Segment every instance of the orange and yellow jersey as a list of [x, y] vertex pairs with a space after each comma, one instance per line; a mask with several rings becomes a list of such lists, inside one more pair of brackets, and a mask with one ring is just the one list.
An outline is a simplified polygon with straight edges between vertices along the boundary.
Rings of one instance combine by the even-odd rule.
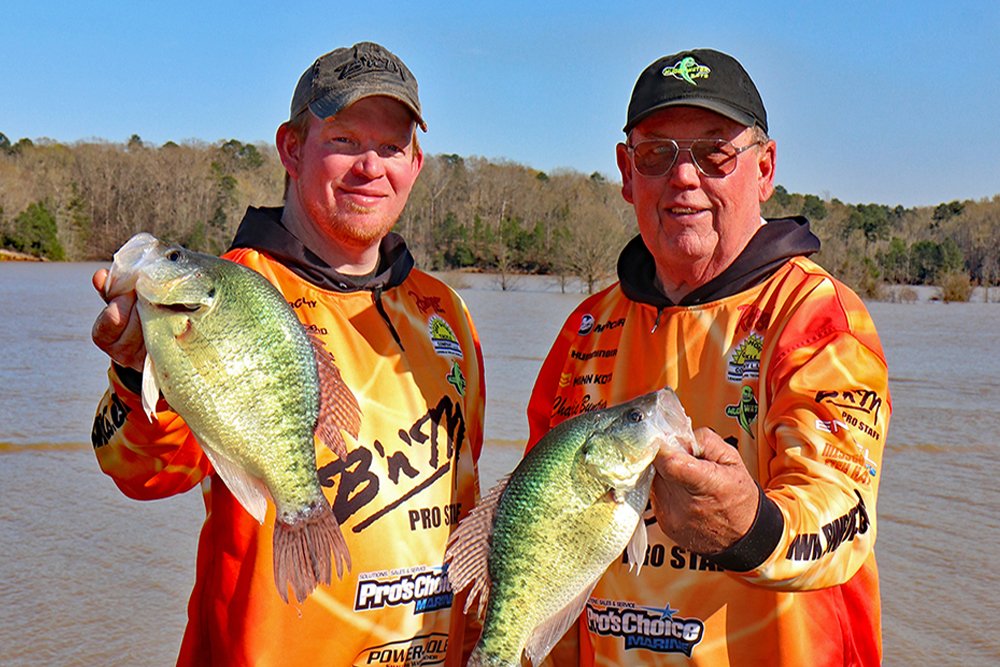
[[382, 242], [382, 263], [388, 267], [364, 287], [347, 285], [349, 278], [296, 265], [294, 258], [309, 257], [279, 225], [280, 209], [251, 209], [237, 238], [250, 237], [257, 248], [235, 247], [224, 256], [259, 272], [278, 287], [306, 327], [323, 341], [359, 402], [362, 414], [359, 438], [348, 441], [348, 460], [339, 460], [322, 444], [316, 447], [318, 475], [345, 535], [353, 568], [329, 586], [321, 585], [301, 603], [282, 601], [276, 590], [272, 568], [273, 503], [262, 526], [243, 510], [217, 475], [182, 419], [164, 404], [154, 423], [146, 421], [138, 396], [121, 381], [129, 373], [111, 369], [111, 387], [99, 406], [93, 436], [99, 464], [127, 496], [139, 499], [163, 498], [201, 485], [207, 514], [198, 546], [196, 578], [178, 665], [457, 665], [478, 636], [462, 613], [462, 600], [455, 600], [442, 561], [451, 529], [478, 501], [477, 460], [482, 446], [484, 407], [483, 362], [477, 334], [462, 299], [442, 282], [412, 267], [412, 258], [396, 234]]
[[740, 452], [745, 465], [762, 490], [760, 509], [750, 532], [729, 550], [709, 558], [683, 549], [665, 535], [647, 510], [649, 544], [640, 576], [630, 571], [626, 555], [611, 565], [592, 593], [580, 622], [581, 665], [878, 665], [881, 660], [880, 596], [874, 553], [877, 493], [890, 410], [886, 362], [873, 324], [860, 298], [803, 255], [819, 246], [804, 220], [791, 219], [766, 224], [730, 270], [684, 304], [674, 304], [654, 294], [652, 258], [637, 237], [621, 255], [618, 283], [585, 300], [567, 319], [541, 369], [529, 403], [530, 447], [555, 424], [582, 412], [616, 404], [664, 386], [675, 388], [695, 427], [711, 427]]

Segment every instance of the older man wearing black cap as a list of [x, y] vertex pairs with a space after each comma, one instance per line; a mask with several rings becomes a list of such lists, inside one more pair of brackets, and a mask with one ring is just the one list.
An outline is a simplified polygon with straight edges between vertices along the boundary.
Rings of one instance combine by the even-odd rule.
[[[307, 328], [334, 359], [361, 407], [360, 432], [348, 442], [348, 459], [339, 461], [325, 446], [316, 448], [318, 474], [346, 540], [350, 568], [341, 581], [327, 579], [304, 598], [286, 603], [276, 590], [272, 564], [273, 510], [261, 526], [235, 501], [183, 421], [167, 409], [149, 423], [140, 407], [137, 376], [145, 352], [131, 293], [117, 298], [106, 306], [94, 327], [94, 341], [111, 357], [110, 388], [98, 409], [101, 439], [94, 445], [99, 462], [127, 496], [144, 499], [163, 498], [201, 485], [208, 513], [201, 534], [188, 622], [178, 665], [313, 665], [462, 664], [467, 622], [448, 585], [443, 558], [451, 525], [474, 506], [478, 492], [476, 464], [483, 440], [483, 360], [476, 332], [462, 299], [442, 282], [417, 269], [403, 239], [391, 231], [403, 208], [423, 162], [415, 128], [425, 129], [414, 75], [398, 57], [378, 44], [366, 42], [325, 54], [303, 73], [293, 94], [289, 119], [277, 131], [276, 144], [287, 174], [284, 208], [249, 208], [226, 258], [257, 270], [278, 287]], [[107, 273], [101, 270], [93, 280], [100, 291]]]
[[[750, 76], [733, 57], [703, 48], [659, 58], [641, 73], [634, 88], [617, 154], [624, 198], [633, 205], [640, 234], [622, 250], [617, 283], [584, 301], [567, 320], [542, 367], [529, 403], [530, 446], [552, 427], [581, 409], [610, 405], [665, 386], [676, 388], [704, 452], [699, 457], [664, 447], [656, 459], [651, 508], [646, 515], [650, 543], [638, 577], [625, 555], [596, 583], [577, 628], [558, 649], [556, 664], [656, 665], [878, 665], [881, 660], [880, 601], [874, 554], [877, 489], [890, 409], [886, 362], [873, 323], [857, 295], [808, 258], [820, 246], [804, 218], [763, 220], [760, 206], [773, 192], [776, 151], [761, 98]], [[583, 320], [616, 326], [580, 328]], [[579, 658], [566, 658], [576, 638]]]

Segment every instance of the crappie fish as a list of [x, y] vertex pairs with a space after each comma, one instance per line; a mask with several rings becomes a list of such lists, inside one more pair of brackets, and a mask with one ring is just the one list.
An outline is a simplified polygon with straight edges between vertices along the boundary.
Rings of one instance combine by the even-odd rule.
[[478, 596], [480, 617], [485, 606], [483, 631], [470, 659], [469, 666], [520, 667], [523, 653], [537, 666], [579, 616], [600, 576], [627, 547], [630, 563], [642, 565], [647, 545], [646, 528], [641, 516], [646, 509], [654, 473], [651, 463], [662, 442], [701, 455], [689, 421], [675, 393], [669, 387], [611, 408], [581, 414], [556, 426], [528, 452], [513, 472], [493, 487], [457, 528], [450, 538], [445, 558], [452, 589], [457, 592], [472, 584], [465, 606], [466, 613]]
[[223, 481], [244, 509], [263, 524], [269, 495], [277, 508], [273, 541], [275, 585], [286, 603], [289, 583], [297, 600], [301, 602], [318, 584], [331, 582], [331, 556], [339, 578], [351, 564], [347, 545], [317, 476], [314, 435], [344, 460], [348, 450], [341, 429], [357, 438], [360, 425], [360, 406], [320, 342], [309, 335], [279, 291], [260, 274], [233, 262], [163, 243], [148, 233], [139, 233], [123, 245], [115, 255], [104, 289], [108, 298], [134, 290], [147, 353], [143, 373], [142, 402], [147, 415], [152, 419], [159, 394], [184, 419]]

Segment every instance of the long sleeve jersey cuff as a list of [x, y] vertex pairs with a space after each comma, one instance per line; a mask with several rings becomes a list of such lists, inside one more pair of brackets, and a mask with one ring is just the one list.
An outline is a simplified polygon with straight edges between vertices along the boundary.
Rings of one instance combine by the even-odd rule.
[[767, 497], [759, 486], [759, 495], [758, 509], [753, 523], [747, 533], [730, 547], [708, 557], [715, 563], [727, 570], [738, 572], [747, 572], [755, 569], [765, 562], [780, 542], [784, 529], [784, 518], [776, 503]]
[[113, 368], [118, 378], [123, 386], [130, 391], [141, 396], [142, 388], [142, 373], [130, 368], [122, 366], [112, 361]]

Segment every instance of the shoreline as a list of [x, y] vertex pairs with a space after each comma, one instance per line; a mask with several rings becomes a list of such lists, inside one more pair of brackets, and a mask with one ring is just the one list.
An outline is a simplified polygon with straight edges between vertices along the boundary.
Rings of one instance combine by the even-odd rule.
[[27, 253], [6, 249], [0, 249], [0, 261], [14, 261], [37, 262], [49, 262], [48, 258], [41, 258]]

